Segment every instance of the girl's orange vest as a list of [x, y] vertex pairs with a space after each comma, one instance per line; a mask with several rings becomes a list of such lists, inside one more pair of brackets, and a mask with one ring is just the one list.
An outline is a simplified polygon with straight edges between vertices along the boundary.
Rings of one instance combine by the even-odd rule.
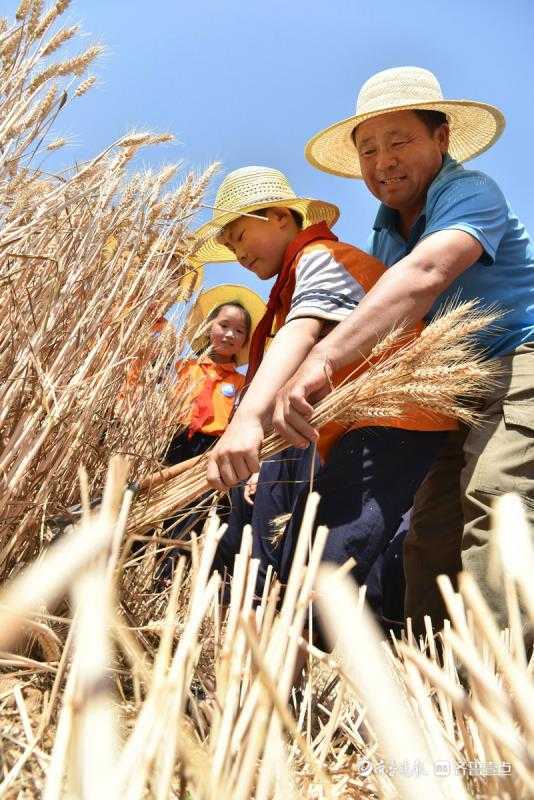
[[184, 360], [177, 362], [177, 393], [182, 396], [187, 392], [190, 397], [190, 404], [184, 424], [188, 427], [190, 436], [197, 432], [219, 437], [227, 427], [237, 396], [245, 381], [245, 377], [237, 371], [234, 363], [215, 363], [209, 358], [205, 357], [198, 360]]

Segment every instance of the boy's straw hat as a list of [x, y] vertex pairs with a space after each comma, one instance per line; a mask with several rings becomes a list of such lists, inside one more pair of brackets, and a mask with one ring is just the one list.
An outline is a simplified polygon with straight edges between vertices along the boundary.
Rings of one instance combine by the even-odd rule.
[[254, 330], [264, 314], [266, 307], [264, 300], [254, 291], [241, 285], [226, 284], [216, 286], [200, 294], [191, 313], [188, 324], [190, 332], [189, 337], [192, 349], [197, 352], [208, 349], [209, 343], [208, 333], [202, 331], [205, 327], [203, 324], [213, 310], [220, 305], [227, 303], [238, 302], [246, 308], [251, 317], [251, 331], [247, 342], [235, 357], [238, 365], [246, 364], [248, 360], [249, 347]]
[[339, 209], [334, 205], [323, 201], [299, 197], [294, 192], [286, 176], [277, 169], [258, 166], [249, 166], [232, 171], [225, 177], [216, 195], [212, 220], [200, 228], [195, 235], [201, 244], [194, 257], [202, 263], [236, 261], [235, 253], [216, 241], [216, 237], [226, 225], [243, 215], [264, 208], [278, 206], [295, 210], [303, 216], [303, 228], [322, 221], [332, 226], [339, 218]]
[[352, 138], [352, 132], [363, 121], [389, 112], [420, 109], [440, 111], [446, 113], [450, 128], [449, 154], [457, 161], [465, 161], [485, 151], [497, 140], [505, 127], [505, 118], [501, 111], [493, 106], [476, 101], [444, 99], [440, 84], [432, 72], [422, 68], [405, 66], [382, 71], [374, 75], [363, 84], [357, 99], [355, 115], [334, 124], [314, 136], [306, 145], [305, 152], [307, 159], [320, 170], [345, 177], [362, 178], [358, 154]]

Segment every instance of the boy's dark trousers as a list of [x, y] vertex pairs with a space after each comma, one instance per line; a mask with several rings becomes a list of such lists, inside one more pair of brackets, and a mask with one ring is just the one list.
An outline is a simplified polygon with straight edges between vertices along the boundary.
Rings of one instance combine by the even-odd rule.
[[[322, 560], [340, 566], [352, 557], [357, 562], [352, 574], [359, 585], [365, 584], [377, 559], [385, 553], [398, 530], [403, 516], [411, 507], [414, 495], [436, 457], [446, 437], [446, 432], [431, 432], [411, 431], [377, 426], [364, 428], [348, 432], [333, 446], [328, 460], [315, 477], [314, 488], [321, 496], [314, 528], [325, 524], [329, 530]], [[305, 487], [299, 495], [283, 538], [279, 573], [282, 583], [287, 583], [308, 493]], [[368, 601], [379, 618], [382, 614], [384, 586], [374, 579], [368, 587]]]
[[[256, 593], [261, 594], [269, 564], [278, 575], [280, 566], [281, 542], [273, 544], [273, 519], [291, 512], [295, 502], [303, 487], [309, 486], [312, 467], [312, 449], [303, 450], [291, 447], [262, 462], [253, 506], [244, 501], [243, 486], [236, 486], [230, 493], [231, 510], [227, 519], [228, 529], [220, 542], [214, 567], [222, 573], [232, 574], [235, 555], [239, 552], [244, 524], [251, 524], [253, 533], [252, 557], [260, 560]], [[319, 466], [319, 458], [313, 468], [315, 473]]]

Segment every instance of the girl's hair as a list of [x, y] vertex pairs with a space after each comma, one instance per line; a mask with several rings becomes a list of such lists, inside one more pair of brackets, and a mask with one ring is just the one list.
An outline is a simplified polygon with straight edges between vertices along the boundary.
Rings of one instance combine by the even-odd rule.
[[242, 311], [244, 317], [246, 332], [246, 336], [245, 343], [248, 342], [250, 336], [252, 325], [252, 319], [250, 313], [240, 301], [237, 300], [233, 301], [228, 301], [220, 304], [210, 311], [206, 319], [206, 322], [210, 322], [214, 320], [222, 309], [228, 307], [234, 307]]

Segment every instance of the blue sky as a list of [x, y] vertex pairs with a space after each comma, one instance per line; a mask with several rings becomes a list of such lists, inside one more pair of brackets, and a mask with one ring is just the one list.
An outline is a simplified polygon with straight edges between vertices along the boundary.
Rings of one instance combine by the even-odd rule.
[[[53, 162], [88, 158], [132, 128], [174, 132], [178, 143], [144, 150], [143, 163], [149, 167], [184, 159], [187, 167], [202, 167], [214, 160], [222, 160], [225, 171], [252, 164], [278, 167], [288, 175], [297, 193], [338, 203], [343, 214], [335, 230], [342, 239], [363, 247], [376, 212], [376, 203], [361, 181], [339, 178], [318, 171], [306, 162], [303, 151], [306, 140], [320, 129], [352, 113], [361, 83], [377, 70], [400, 65], [419, 65], [435, 71], [446, 97], [477, 99], [500, 106], [507, 118], [507, 128], [495, 147], [471, 163], [495, 177], [523, 222], [534, 232], [534, 195], [532, 185], [533, 116], [531, 107], [533, 62], [534, 3], [529, 0], [452, 0], [440, 3], [423, 0], [365, 0], [264, 0], [189, 0], [74, 0], [66, 16], [72, 22], [81, 22], [90, 41], [97, 39], [107, 45], [107, 53], [94, 69], [99, 78], [98, 87], [68, 109], [57, 125], [55, 133], [70, 136], [75, 143]], [[265, 294], [269, 287], [237, 266], [208, 266], [205, 283], [241, 282]]]

